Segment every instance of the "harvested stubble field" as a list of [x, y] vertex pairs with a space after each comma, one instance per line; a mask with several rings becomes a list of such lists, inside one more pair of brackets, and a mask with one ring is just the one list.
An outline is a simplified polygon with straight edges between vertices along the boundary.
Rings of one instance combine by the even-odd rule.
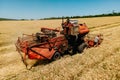
[[20, 58], [20, 56], [16, 50], [15, 46], [14, 44], [17, 39], [17, 37], [22, 35], [23, 33], [30, 34], [35, 33], [40, 31], [40, 27], [51, 27], [55, 28], [60, 27], [61, 23], [61, 20], [46, 20], [26, 21], [0, 21], [0, 80], [120, 80], [120, 17], [102, 17], [98, 18], [88, 18], [78, 19], [80, 23], [86, 22], [85, 23], [87, 24], [91, 31], [90, 33], [102, 33], [104, 36], [104, 40], [100, 46], [88, 49], [85, 49], [83, 53], [82, 54], [78, 54], [71, 56], [67, 55], [63, 57], [59, 60], [46, 64], [40, 64], [34, 67], [30, 70], [26, 70], [26, 69]]

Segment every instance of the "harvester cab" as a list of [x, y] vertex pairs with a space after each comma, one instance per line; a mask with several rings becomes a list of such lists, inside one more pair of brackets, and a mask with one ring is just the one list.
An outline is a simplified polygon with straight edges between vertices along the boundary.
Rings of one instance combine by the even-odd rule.
[[89, 31], [89, 30], [86, 24], [85, 23], [81, 24], [78, 23], [78, 20], [70, 20], [68, 17], [65, 23], [64, 20], [64, 18], [62, 18], [62, 26], [64, 34], [71, 35], [75, 35], [88, 33]]
[[75, 35], [77, 32], [76, 28], [77, 29], [79, 25], [78, 23], [78, 20], [70, 20], [68, 17], [65, 23], [64, 20], [64, 18], [62, 18], [62, 26], [64, 35]]
[[70, 49], [70, 53], [73, 54], [75, 54], [78, 50], [78, 52], [82, 52], [83, 50], [87, 45], [84, 40], [85, 35], [89, 33], [89, 30], [85, 23], [82, 24], [78, 24], [78, 20], [70, 20], [68, 17], [65, 23], [64, 20], [64, 18], [62, 18], [62, 23], [63, 33], [68, 41], [68, 44]]

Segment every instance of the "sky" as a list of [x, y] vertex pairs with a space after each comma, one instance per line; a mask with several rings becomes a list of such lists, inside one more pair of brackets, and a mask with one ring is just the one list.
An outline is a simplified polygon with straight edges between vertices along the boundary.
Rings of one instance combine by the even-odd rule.
[[77, 16], [92, 15], [97, 14], [110, 13], [114, 10], [116, 12], [120, 12], [120, 0], [0, 0], [0, 18], [4, 18], [21, 19], [38, 19], [51, 17], [55, 17], [70, 16]]

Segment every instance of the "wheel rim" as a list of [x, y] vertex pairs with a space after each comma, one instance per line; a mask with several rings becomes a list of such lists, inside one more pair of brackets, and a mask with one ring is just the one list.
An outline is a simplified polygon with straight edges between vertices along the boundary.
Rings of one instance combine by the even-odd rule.
[[53, 55], [53, 60], [57, 60], [61, 58], [61, 56], [59, 52], [55, 52], [54, 57]]

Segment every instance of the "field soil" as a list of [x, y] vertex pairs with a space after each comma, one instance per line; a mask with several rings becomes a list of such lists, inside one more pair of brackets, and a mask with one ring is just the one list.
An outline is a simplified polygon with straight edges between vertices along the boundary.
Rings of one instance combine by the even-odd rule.
[[101, 45], [97, 47], [93, 47], [91, 48], [85, 49], [83, 53], [79, 54], [76, 54], [72, 56], [68, 55], [63, 56], [61, 59], [48, 63], [44, 62], [40, 63], [36, 66], [34, 66], [31, 70], [27, 70], [24, 64], [22, 63], [21, 58], [19, 54], [16, 50], [15, 44], [14, 44], [17, 40], [18, 37], [22, 36], [23, 33], [28, 34], [37, 33], [35, 32], [40, 32], [40, 28], [43, 27], [53, 28], [57, 28], [61, 27], [61, 20], [44, 20], [24, 21], [0, 21], [0, 80], [120, 80], [120, 16], [116, 16], [118, 17], [106, 17], [90, 18], [86, 18], [76, 19], [79, 20], [79, 23], [85, 23], [87, 24], [91, 34], [99, 34], [99, 33], [103, 34], [104, 39]]

